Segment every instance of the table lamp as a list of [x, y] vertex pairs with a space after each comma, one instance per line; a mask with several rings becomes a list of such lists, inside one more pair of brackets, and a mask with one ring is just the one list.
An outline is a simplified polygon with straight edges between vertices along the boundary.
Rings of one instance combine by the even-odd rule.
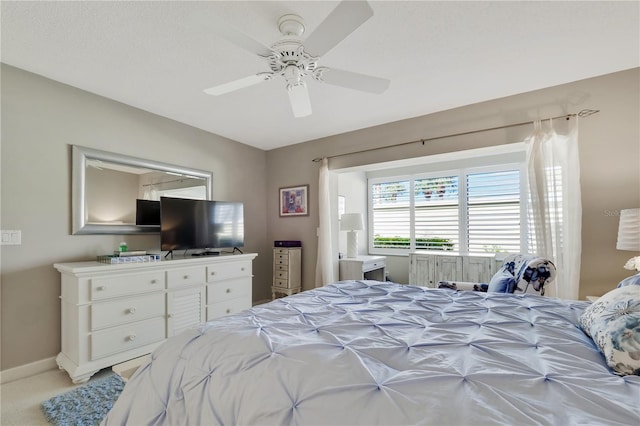
[[[633, 209], [624, 209], [620, 211], [619, 227], [616, 248], [619, 250], [633, 251], [640, 254], [640, 208], [635, 208]], [[630, 259], [625, 266], [625, 269], [640, 271], [640, 258], [639, 256]]]
[[347, 258], [353, 258], [357, 257], [358, 248], [357, 231], [364, 229], [363, 215], [359, 213], [346, 213], [341, 216], [340, 225], [340, 230], [347, 231]]
[[640, 208], [636, 208], [634, 209], [625, 209], [620, 211], [618, 235], [616, 248], [619, 250], [624, 250], [640, 252]]

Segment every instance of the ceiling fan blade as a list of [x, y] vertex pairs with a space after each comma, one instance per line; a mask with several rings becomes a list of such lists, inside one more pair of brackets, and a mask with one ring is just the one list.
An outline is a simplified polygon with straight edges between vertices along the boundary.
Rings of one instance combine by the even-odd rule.
[[390, 84], [390, 80], [358, 73], [331, 68], [327, 68], [322, 70], [318, 80], [326, 83], [356, 90], [378, 94], [382, 93], [387, 90]]
[[259, 56], [266, 57], [270, 56], [273, 52], [270, 48], [248, 36], [232, 26], [222, 22], [217, 22], [212, 27], [213, 32], [232, 43], [242, 48]]
[[267, 73], [263, 73], [259, 74], [253, 75], [236, 80], [216, 86], [203, 90], [207, 94], [216, 96], [224, 94], [254, 85], [270, 79], [271, 75]]
[[319, 57], [324, 55], [371, 17], [373, 15], [373, 11], [368, 3], [362, 0], [355, 1], [347, 0], [343, 0], [309, 36], [304, 42], [305, 51], [312, 55]]
[[307, 116], [311, 115], [312, 111], [308, 91], [306, 85], [302, 84], [298, 84], [293, 86], [288, 87], [288, 91], [290, 103], [293, 111], [293, 115], [298, 118]]

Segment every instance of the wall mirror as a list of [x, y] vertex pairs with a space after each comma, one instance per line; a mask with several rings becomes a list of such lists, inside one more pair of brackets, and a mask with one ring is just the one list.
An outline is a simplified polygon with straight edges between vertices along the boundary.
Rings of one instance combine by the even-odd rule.
[[212, 183], [212, 172], [189, 168], [78, 146], [72, 144], [72, 234], [133, 234], [156, 233], [160, 232], [159, 217], [160, 196], [202, 199], [211, 199]]

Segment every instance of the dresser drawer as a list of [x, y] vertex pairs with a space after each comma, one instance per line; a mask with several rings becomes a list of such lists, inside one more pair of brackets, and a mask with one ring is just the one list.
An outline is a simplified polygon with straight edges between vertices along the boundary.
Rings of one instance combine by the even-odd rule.
[[274, 279], [279, 280], [277, 279], [287, 280], [288, 278], [288, 271], [284, 270], [276, 270], [274, 273]]
[[274, 264], [275, 266], [282, 265], [288, 265], [289, 263], [289, 258], [288, 254], [276, 254], [274, 257]]
[[289, 288], [289, 284], [288, 280], [284, 279], [276, 279], [273, 286], [276, 287], [283, 289], [287, 289]]
[[363, 272], [367, 272], [385, 267], [387, 265], [386, 264], [385, 260], [369, 260], [362, 263], [362, 270]]
[[244, 278], [239, 278], [235, 279], [229, 280], [223, 282], [210, 284], [207, 287], [207, 304], [215, 303], [240, 297], [249, 301], [251, 300], [251, 296], [252, 284], [250, 279]]
[[282, 271], [286, 272], [289, 270], [289, 266], [288, 265], [276, 264], [278, 265], [274, 265], [274, 271]]
[[96, 303], [91, 306], [91, 331], [113, 326], [165, 315], [165, 296], [163, 291], [151, 294], [106, 302]]
[[224, 264], [219, 264], [209, 265], [207, 268], [207, 282], [212, 282], [229, 279], [229, 278], [244, 277], [251, 277], [252, 273], [252, 265], [251, 261], [239, 261], [237, 262], [231, 262]]
[[175, 288], [190, 285], [201, 284], [205, 282], [206, 275], [206, 269], [203, 265], [198, 267], [184, 268], [167, 271], [167, 288]]
[[160, 317], [137, 322], [92, 333], [91, 338], [91, 360], [98, 359], [110, 355], [126, 351], [153, 343], [165, 340], [165, 317]]
[[233, 299], [212, 304], [207, 306], [207, 321], [226, 315], [236, 313], [251, 308], [251, 297], [241, 297]]
[[164, 273], [160, 271], [156, 272], [151, 272], [136, 274], [117, 275], [106, 277], [98, 277], [90, 280], [91, 293], [90, 300], [100, 300], [115, 297], [164, 289]]

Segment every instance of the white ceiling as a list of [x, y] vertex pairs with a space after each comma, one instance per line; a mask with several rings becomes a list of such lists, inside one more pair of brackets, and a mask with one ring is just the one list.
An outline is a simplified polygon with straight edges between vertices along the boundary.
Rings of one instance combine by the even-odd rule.
[[216, 36], [211, 29], [218, 22], [226, 22], [267, 46], [279, 39], [277, 20], [283, 14], [294, 13], [304, 17], [309, 35], [336, 5], [336, 1], [310, 1], [92, 2], [18, 2], [1, 1], [1, 56], [2, 62], [171, 119], [266, 150], [501, 97], [640, 66], [640, 31], [639, 2], [588, 1], [540, 2], [371, 1], [375, 15], [324, 56], [318, 64], [391, 79], [391, 87], [382, 95], [369, 94], [309, 80], [308, 85], [314, 114], [303, 118], [293, 118], [283, 80], [276, 79], [218, 97], [203, 94], [203, 89], [270, 69], [265, 61]]

